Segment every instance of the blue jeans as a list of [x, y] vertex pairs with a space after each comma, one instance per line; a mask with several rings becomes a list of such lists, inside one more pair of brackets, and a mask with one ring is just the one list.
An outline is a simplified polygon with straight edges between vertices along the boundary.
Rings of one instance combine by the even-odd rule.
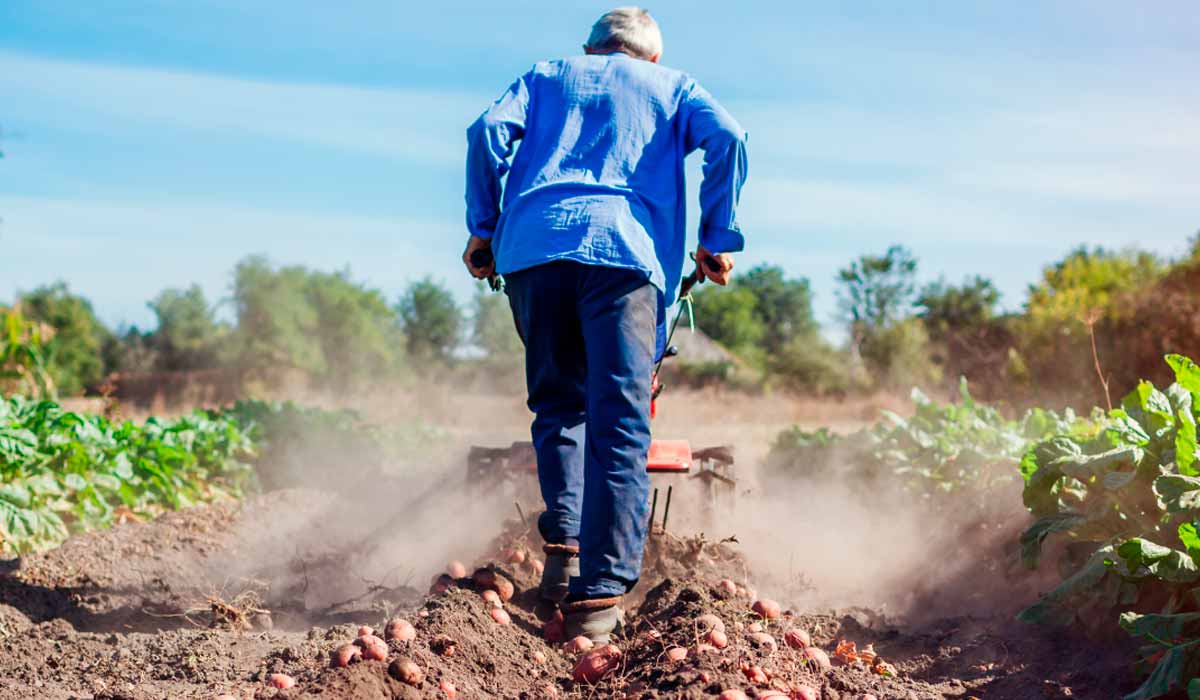
[[658, 317], [658, 292], [642, 272], [558, 260], [504, 276], [516, 326], [525, 345], [528, 405], [535, 415], [531, 432], [537, 458], [538, 476], [546, 510], [538, 522], [541, 535], [548, 543], [579, 544], [581, 575], [570, 582], [570, 595], [575, 598], [596, 598], [625, 594], [639, 579], [647, 528], [649, 479], [645, 466], [650, 442], [649, 395]]

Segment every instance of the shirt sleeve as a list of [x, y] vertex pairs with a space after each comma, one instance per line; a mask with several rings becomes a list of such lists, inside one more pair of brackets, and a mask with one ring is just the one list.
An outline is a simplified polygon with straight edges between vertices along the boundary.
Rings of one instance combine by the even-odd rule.
[[741, 189], [747, 176], [748, 163], [746, 145], [749, 136], [734, 119], [704, 88], [693, 82], [689, 85], [684, 104], [686, 111], [685, 149], [689, 154], [698, 148], [704, 151], [703, 178], [700, 189], [700, 203], [701, 211], [699, 237], [700, 244], [711, 253], [724, 253], [741, 251], [744, 246], [744, 237], [737, 222], [736, 211]]
[[515, 143], [523, 136], [529, 104], [529, 73], [514, 82], [467, 130], [466, 191], [466, 224], [471, 235], [490, 239], [499, 220], [502, 190], [501, 180], [509, 169], [509, 159], [513, 152]]

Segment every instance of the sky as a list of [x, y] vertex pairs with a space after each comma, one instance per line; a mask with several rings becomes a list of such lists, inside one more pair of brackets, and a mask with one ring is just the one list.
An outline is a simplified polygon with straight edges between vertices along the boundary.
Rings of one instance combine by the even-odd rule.
[[[2, 0], [0, 21], [0, 302], [57, 279], [89, 298], [107, 324], [154, 326], [146, 302], [162, 289], [198, 283], [226, 314], [232, 268], [247, 255], [265, 254], [272, 262], [341, 270], [396, 299], [409, 282], [429, 275], [467, 302], [476, 286], [462, 267], [464, 129], [513, 79], [539, 60], [575, 54], [607, 2], [416, 2], [283, 0]], [[1018, 309], [1043, 268], [1080, 244], [1145, 248], [1165, 256], [1180, 255], [1200, 225], [1200, 6], [1190, 0], [998, 2], [671, 2], [650, 5], [665, 34], [664, 64], [687, 71], [724, 103], [749, 133], [750, 174], [738, 213], [748, 242], [738, 266], [771, 263], [811, 282], [817, 319], [836, 329], [835, 272], [855, 257], [901, 243], [916, 252], [922, 281], [984, 275], [997, 282], [1005, 308]], [[691, 162], [689, 186], [695, 203], [700, 168]]]

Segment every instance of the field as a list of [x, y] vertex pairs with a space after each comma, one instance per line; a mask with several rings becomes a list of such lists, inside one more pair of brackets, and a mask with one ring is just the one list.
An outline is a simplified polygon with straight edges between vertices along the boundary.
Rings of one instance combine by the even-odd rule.
[[[1001, 414], [969, 397], [822, 401], [681, 390], [665, 396], [655, 435], [734, 446], [737, 462], [736, 501], [706, 521], [698, 515], [704, 497], [694, 483], [678, 481], [669, 529], [653, 533], [640, 586], [627, 601], [627, 626], [607, 674], [594, 684], [572, 679], [577, 660], [531, 615], [540, 542], [526, 522], [537, 506], [521, 487], [464, 484], [463, 460], [469, 444], [504, 445], [527, 434], [527, 417], [519, 396], [410, 389], [354, 399], [359, 412], [250, 402], [230, 409], [124, 422], [17, 406], [38, 429], [0, 428], [7, 557], [0, 579], [0, 698], [603, 698], [703, 698], [738, 689], [751, 698], [1117, 698], [1184, 697], [1195, 668], [1195, 529], [1191, 522], [1196, 427], [1190, 397], [1200, 393], [1195, 365], [1173, 360], [1180, 384], [1160, 391], [1145, 384], [1113, 412]], [[386, 658], [331, 668], [331, 653], [369, 626], [379, 634], [396, 617], [412, 622], [416, 638], [389, 640]], [[483, 566], [515, 584], [501, 617], [480, 594], [494, 584], [470, 573]], [[755, 599], [776, 599], [784, 612], [765, 620], [751, 609]], [[452, 560], [465, 564], [464, 577], [436, 582]], [[727, 644], [716, 644], [707, 613], [719, 618]], [[275, 674], [286, 674], [295, 687], [275, 689]]]

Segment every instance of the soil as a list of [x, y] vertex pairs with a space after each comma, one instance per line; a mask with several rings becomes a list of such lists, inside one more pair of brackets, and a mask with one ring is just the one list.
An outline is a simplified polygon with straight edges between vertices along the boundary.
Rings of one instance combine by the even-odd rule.
[[[824, 700], [845, 700], [871, 693], [880, 699], [975, 698], [1010, 700], [1037, 698], [1115, 698], [1137, 686], [1127, 667], [1130, 651], [1110, 642], [1102, 647], [1061, 632], [1021, 625], [1006, 611], [990, 616], [947, 618], [907, 625], [869, 610], [789, 611], [764, 624], [752, 613], [749, 595], [729, 594], [717, 584], [724, 577], [751, 588], [753, 580], [735, 544], [658, 532], [651, 542], [643, 583], [626, 602], [627, 626], [615, 643], [623, 652], [619, 668], [594, 687], [570, 680], [576, 660], [542, 638], [542, 626], [532, 613], [540, 543], [527, 524], [512, 520], [475, 564], [489, 565], [515, 583], [516, 595], [505, 606], [512, 623], [501, 625], [468, 577], [432, 596], [412, 585], [363, 584], [342, 556], [350, 525], [329, 514], [348, 512], [338, 495], [307, 490], [284, 490], [233, 503], [196, 508], [74, 537], [56, 550], [24, 558], [16, 570], [0, 576], [0, 698], [99, 699], [218, 698], [444, 698], [443, 681], [454, 684], [458, 698], [712, 698], [725, 689], [738, 688], [754, 699], [808, 685]], [[330, 669], [330, 651], [355, 638], [359, 624], [381, 629], [396, 615], [411, 621], [418, 633], [412, 642], [391, 642], [387, 661], [365, 661]], [[727, 648], [697, 655], [699, 614], [716, 614], [726, 626]], [[836, 663], [825, 671], [783, 642], [785, 632], [802, 628]], [[865, 663], [838, 663], [836, 649], [843, 640], [873, 649], [895, 672], [884, 676]], [[419, 685], [405, 684], [388, 668], [401, 657], [413, 661], [425, 674]], [[293, 689], [277, 691], [266, 683], [272, 673], [286, 673], [297, 681]], [[751, 640], [757, 623], [775, 640], [774, 648]], [[759, 666], [769, 680], [752, 684], [743, 668]], [[675, 645], [689, 650], [683, 661], [669, 662], [665, 651]], [[301, 549], [295, 542], [319, 542]]]

